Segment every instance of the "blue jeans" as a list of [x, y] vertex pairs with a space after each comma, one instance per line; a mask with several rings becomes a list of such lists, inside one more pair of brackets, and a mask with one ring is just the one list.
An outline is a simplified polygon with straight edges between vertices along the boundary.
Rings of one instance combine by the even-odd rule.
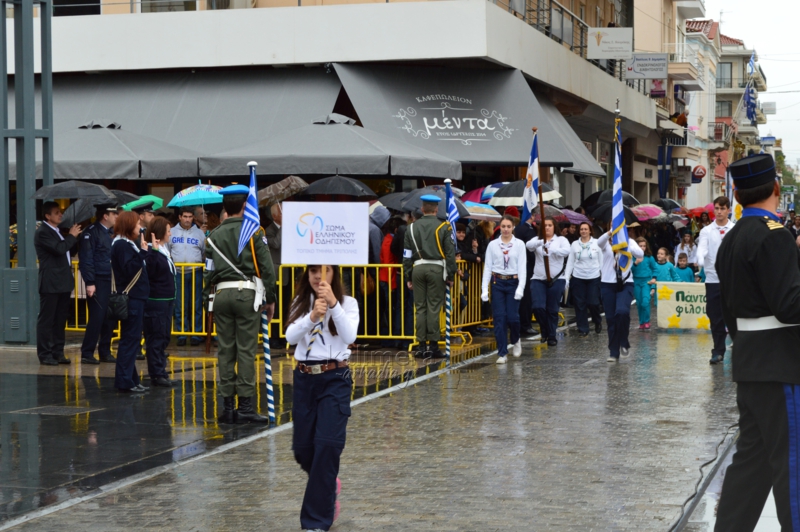
[[[203, 318], [202, 305], [203, 273], [200, 268], [187, 267], [183, 273], [179, 271], [176, 277], [176, 295], [174, 309], [175, 324], [173, 329], [177, 332], [203, 332], [202, 324]], [[193, 336], [192, 340], [201, 341], [200, 336]], [[183, 334], [177, 338], [185, 339], [187, 335]], [[194, 275], [194, 284], [192, 278]], [[194, 327], [191, 326], [194, 321]]]
[[642, 279], [634, 279], [634, 295], [637, 303], [637, 307], [640, 325], [651, 322], [651, 312], [650, 308], [651, 296], [650, 292], [654, 285], [648, 284], [649, 278]]
[[575, 307], [577, 324], [577, 327], [580, 332], [589, 333], [589, 315], [591, 314], [593, 323], [597, 324], [601, 322], [599, 307], [600, 303], [600, 277], [593, 279], [582, 279], [573, 277], [571, 281], [571, 292]]
[[141, 341], [142, 337], [145, 300], [129, 298], [128, 305], [128, 318], [120, 322], [121, 327], [115, 372], [115, 388], [122, 390], [128, 390], [141, 383], [135, 366], [136, 355], [141, 352]]
[[539, 325], [542, 338], [555, 339], [558, 325], [558, 318], [559, 304], [565, 288], [566, 281], [563, 279], [559, 279], [553, 282], [549, 288], [546, 281], [533, 279], [530, 285], [533, 313]]
[[491, 301], [494, 324], [494, 332], [498, 348], [498, 356], [506, 356], [508, 352], [508, 346], [507, 329], [511, 330], [511, 344], [518, 343], [520, 336], [519, 307], [519, 301], [513, 298], [519, 283], [519, 279], [500, 279], [493, 276], [491, 283]]
[[611, 357], [620, 358], [620, 347], [630, 348], [629, 340], [630, 316], [630, 306], [633, 299], [634, 284], [625, 282], [622, 290], [618, 292], [616, 283], [601, 283], [601, 295], [606, 316], [609, 341], [608, 345]]

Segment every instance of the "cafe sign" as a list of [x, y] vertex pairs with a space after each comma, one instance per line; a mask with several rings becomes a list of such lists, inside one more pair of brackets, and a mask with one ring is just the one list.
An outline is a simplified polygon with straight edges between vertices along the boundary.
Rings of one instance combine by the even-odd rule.
[[497, 110], [475, 105], [471, 99], [457, 95], [445, 94], [416, 95], [412, 105], [398, 110], [392, 117], [398, 120], [400, 129], [412, 137], [431, 141], [454, 142], [469, 146], [476, 142], [499, 142], [511, 138], [517, 130], [509, 126], [510, 119]]

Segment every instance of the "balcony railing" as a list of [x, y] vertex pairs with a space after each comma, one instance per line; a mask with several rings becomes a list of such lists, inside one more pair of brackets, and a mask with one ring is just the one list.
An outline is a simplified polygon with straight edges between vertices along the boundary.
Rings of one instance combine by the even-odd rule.
[[666, 144], [672, 146], [687, 146], [691, 147], [695, 146], [695, 139], [696, 137], [695, 132], [687, 128], [683, 130], [683, 136], [668, 136], [666, 139]]
[[689, 63], [696, 68], [698, 68], [699, 59], [698, 58], [698, 48], [696, 45], [689, 43], [666, 43], [665, 48], [668, 55], [668, 59], [670, 63]]
[[729, 137], [730, 127], [727, 123], [721, 122], [710, 122], [708, 125], [708, 133], [709, 139], [715, 142], [725, 142]]

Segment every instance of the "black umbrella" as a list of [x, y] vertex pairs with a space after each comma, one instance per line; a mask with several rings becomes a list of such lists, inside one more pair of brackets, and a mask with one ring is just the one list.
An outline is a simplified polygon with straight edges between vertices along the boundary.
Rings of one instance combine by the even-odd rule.
[[[589, 196], [582, 202], [581, 206], [588, 211], [593, 206], [613, 202], [613, 190], [603, 190], [594, 193]], [[639, 205], [639, 201], [629, 193], [622, 191], [623, 205], [630, 207]]]
[[109, 203], [116, 203], [117, 199], [113, 193], [104, 186], [77, 180], [70, 180], [42, 187], [30, 198], [45, 201], [59, 199], [86, 199], [94, 204]]
[[[493, 206], [515, 206], [520, 207], [523, 203], [522, 199], [527, 180], [521, 180], [512, 182], [500, 188], [489, 201], [489, 204]], [[547, 183], [540, 183], [542, 193], [543, 201], [546, 202], [560, 198], [561, 194], [556, 191]]]
[[[611, 221], [613, 209], [613, 204], [609, 202], [601, 204], [595, 206], [591, 216], [598, 221], [607, 223]], [[623, 210], [626, 224], [638, 223], [638, 219], [631, 209], [627, 206], [623, 206]]]
[[[447, 219], [447, 208], [445, 202], [445, 190], [440, 190], [427, 187], [421, 189], [417, 189], [407, 194], [402, 203], [402, 210], [409, 212], [422, 208], [422, 203], [421, 196], [430, 194], [438, 197], [442, 199], [438, 206], [437, 217], [442, 220]], [[456, 197], [455, 201], [458, 212], [459, 218], [465, 218], [471, 216], [465, 205]]]
[[336, 175], [336, 176], [327, 177], [314, 182], [308, 188], [303, 191], [303, 196], [329, 195], [338, 195], [364, 199], [377, 198], [376, 194], [368, 187], [359, 181], [348, 177]]
[[122, 205], [136, 201], [140, 199], [140, 196], [129, 192], [120, 190], [113, 189], [109, 191], [116, 197], [118, 205]]
[[680, 209], [681, 205], [676, 201], [672, 199], [666, 198], [655, 200], [654, 204], [660, 207], [666, 211], [666, 212], [670, 212], [675, 209]]
[[75, 225], [90, 219], [94, 216], [95, 212], [94, 204], [90, 201], [85, 199], [78, 199], [71, 204], [64, 212], [62, 221], [59, 225], [60, 228], [68, 229]]
[[393, 193], [387, 194], [379, 198], [381, 204], [390, 209], [401, 211], [403, 210], [402, 204], [402, 200], [410, 193], [406, 192], [395, 192]]

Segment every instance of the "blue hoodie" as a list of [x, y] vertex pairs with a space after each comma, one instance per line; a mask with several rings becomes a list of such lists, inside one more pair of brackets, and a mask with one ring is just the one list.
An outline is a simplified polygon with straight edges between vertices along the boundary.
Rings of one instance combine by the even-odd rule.
[[695, 275], [692, 269], [688, 267], [682, 268], [678, 267], [675, 271], [679, 278], [681, 282], [694, 282], [695, 278]]
[[648, 281], [656, 277], [656, 260], [651, 256], [644, 256], [641, 263], [637, 264], [634, 261], [633, 270], [633, 274], [634, 280], [646, 280]]
[[681, 280], [678, 274], [677, 274], [675, 266], [669, 262], [665, 262], [664, 264], [660, 264], [654, 260], [655, 264], [655, 276], [657, 281], [662, 282], [680, 282]]

